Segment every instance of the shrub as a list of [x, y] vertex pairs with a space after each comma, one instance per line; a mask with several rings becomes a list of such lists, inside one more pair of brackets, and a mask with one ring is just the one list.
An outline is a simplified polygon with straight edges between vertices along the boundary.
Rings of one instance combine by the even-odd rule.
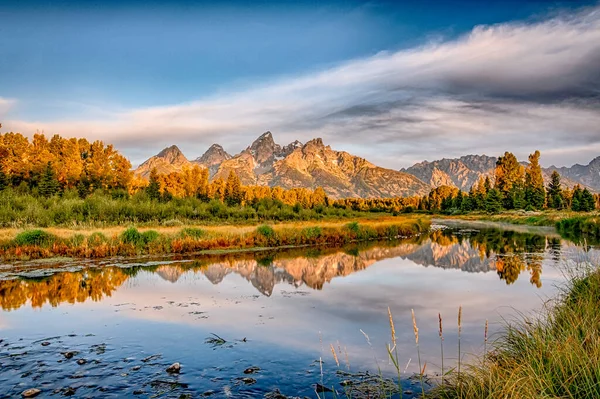
[[205, 231], [199, 228], [185, 228], [180, 232], [180, 236], [183, 238], [189, 237], [188, 238], [200, 239], [206, 234]]
[[360, 230], [360, 227], [358, 222], [354, 221], [347, 224], [346, 227], [347, 229], [356, 234], [359, 234]]
[[74, 248], [79, 247], [85, 242], [85, 236], [81, 234], [74, 234], [69, 240], [69, 245]]
[[314, 227], [310, 227], [303, 229], [302, 234], [305, 238], [310, 239], [315, 239], [321, 237], [323, 232], [322, 231], [321, 227], [316, 226]]
[[121, 232], [120, 238], [123, 243], [137, 245], [143, 242], [142, 234], [134, 227], [130, 227], [122, 233]]
[[103, 234], [99, 232], [94, 232], [96, 233], [92, 233], [87, 239], [87, 242], [88, 246], [95, 247], [102, 245], [108, 242], [108, 241], [107, 237]]
[[261, 225], [256, 230], [258, 234], [268, 239], [271, 239], [275, 237], [275, 232], [273, 228], [271, 226], [267, 225]]
[[160, 235], [157, 231], [153, 230], [149, 230], [144, 232], [141, 234], [141, 243], [146, 244], [148, 244], [158, 239]]
[[15, 238], [14, 243], [18, 246], [35, 245], [44, 247], [45, 246], [49, 246], [57, 241], [57, 237], [49, 233], [39, 229], [35, 230], [28, 230], [18, 234]]

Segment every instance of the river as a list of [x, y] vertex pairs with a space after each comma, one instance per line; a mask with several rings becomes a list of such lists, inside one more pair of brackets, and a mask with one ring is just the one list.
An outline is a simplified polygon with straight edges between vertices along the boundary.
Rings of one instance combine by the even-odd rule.
[[[216, 397], [279, 397], [275, 394], [316, 397], [315, 383], [333, 387], [341, 398], [344, 392], [341, 382], [366, 376], [362, 372], [392, 377], [398, 373], [389, 359], [386, 345], [391, 344], [388, 307], [394, 317], [397, 355], [405, 398], [412, 397], [420, 392], [420, 381], [411, 377], [420, 370], [410, 310], [414, 310], [419, 331], [421, 365], [431, 377], [440, 372], [441, 364], [438, 314], [442, 314], [446, 369], [454, 365], [458, 357], [458, 308], [462, 305], [461, 355], [465, 361], [484, 350], [484, 325], [488, 320], [490, 341], [506, 320], [541, 309], [543, 301], [555, 295], [564, 278], [564, 271], [599, 254], [594, 248], [581, 248], [559, 237], [554, 230], [441, 221], [427, 234], [407, 240], [363, 243], [339, 248], [309, 248], [177, 258], [111, 259], [100, 261], [24, 262], [0, 266], [0, 397], [17, 397], [27, 388], [41, 389], [40, 397]], [[169, 373], [165, 370], [176, 361], [181, 365], [180, 373]]]

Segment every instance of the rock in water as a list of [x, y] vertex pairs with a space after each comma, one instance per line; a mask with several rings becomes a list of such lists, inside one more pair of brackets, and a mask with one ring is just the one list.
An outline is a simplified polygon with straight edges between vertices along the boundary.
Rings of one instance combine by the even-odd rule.
[[260, 371], [260, 368], [255, 366], [253, 366], [243, 370], [244, 374], [252, 374], [257, 372]]
[[22, 392], [21, 396], [24, 398], [31, 398], [36, 396], [40, 394], [41, 392], [41, 390], [36, 388], [31, 388]]
[[181, 369], [181, 367], [180, 363], [176, 362], [167, 368], [166, 371], [169, 373], [179, 373]]

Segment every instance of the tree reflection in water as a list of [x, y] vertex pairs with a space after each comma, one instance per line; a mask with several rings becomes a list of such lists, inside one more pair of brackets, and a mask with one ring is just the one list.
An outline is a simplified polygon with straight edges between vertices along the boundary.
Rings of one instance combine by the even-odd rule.
[[140, 272], [153, 273], [175, 284], [184, 273], [200, 273], [213, 284], [218, 284], [230, 273], [239, 274], [264, 295], [270, 296], [275, 286], [280, 283], [291, 284], [297, 287], [304, 285], [319, 291], [335, 277], [346, 276], [366, 268], [383, 259], [400, 258], [410, 260], [419, 265], [455, 269], [467, 272], [487, 272], [495, 270], [500, 278], [508, 284], [515, 283], [522, 272], [529, 272], [531, 285], [541, 288], [542, 263], [547, 252], [555, 262], [560, 259], [561, 239], [540, 235], [495, 229], [465, 230], [445, 229], [408, 240], [364, 243], [338, 248], [311, 248], [204, 256], [187, 263], [175, 262], [171, 264], [127, 267], [90, 267], [80, 271], [58, 272], [48, 277], [35, 279], [18, 277], [5, 272], [5, 278], [13, 278], [0, 281], [0, 305], [3, 310], [15, 310], [28, 303], [35, 308], [48, 304], [55, 307], [62, 303], [74, 303], [88, 300], [99, 301], [110, 295], [129, 278], [134, 278]]

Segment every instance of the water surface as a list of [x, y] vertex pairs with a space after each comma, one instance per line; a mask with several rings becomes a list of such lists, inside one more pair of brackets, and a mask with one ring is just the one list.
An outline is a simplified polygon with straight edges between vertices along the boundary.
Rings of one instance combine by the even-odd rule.
[[[278, 390], [287, 395], [316, 397], [314, 384], [321, 383], [343, 392], [340, 381], [350, 378], [335, 371], [396, 373], [388, 360], [386, 345], [391, 343], [387, 306], [394, 315], [397, 351], [403, 374], [404, 397], [412, 397], [421, 387], [408, 377], [419, 370], [410, 310], [416, 313], [422, 362], [427, 364], [426, 373], [433, 375], [440, 370], [440, 343], [438, 333], [438, 312], [443, 316], [446, 367], [457, 360], [457, 307], [463, 307], [462, 355], [482, 353], [485, 321], [489, 319], [491, 336], [500, 329], [502, 319], [539, 309], [543, 301], [553, 295], [563, 278], [560, 265], [597, 254], [593, 248], [585, 252], [559, 237], [552, 229], [502, 229], [445, 222], [446, 228], [409, 240], [378, 242], [335, 248], [312, 248], [214, 256], [131, 260], [80, 261], [59, 265], [11, 264], [0, 267], [0, 396], [12, 397], [33, 386], [42, 390], [42, 398], [74, 394], [78, 397], [189, 397], [260, 397]], [[169, 374], [164, 370], [175, 361], [182, 364], [181, 374]], [[207, 341], [220, 336], [225, 342]]]

